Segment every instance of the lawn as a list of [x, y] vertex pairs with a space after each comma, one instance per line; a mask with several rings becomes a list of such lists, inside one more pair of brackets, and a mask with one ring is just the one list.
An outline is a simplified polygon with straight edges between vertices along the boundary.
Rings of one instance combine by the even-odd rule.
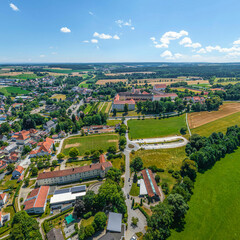
[[92, 224], [94, 220], [94, 216], [91, 216], [91, 217], [87, 219], [83, 219], [81, 222], [81, 226], [85, 227]]
[[216, 163], [214, 167], [203, 174], [198, 174], [195, 185], [194, 193], [189, 203], [190, 208], [186, 216], [186, 224], [183, 232], [178, 233], [174, 231], [169, 239], [176, 240], [193, 240], [212, 239], [216, 240], [229, 239], [239, 239], [240, 233], [239, 223], [240, 207], [239, 195], [240, 189], [240, 160], [239, 162], [240, 154], [240, 148], [234, 153], [230, 154]]
[[11, 93], [20, 94], [28, 94], [29, 92], [29, 91], [21, 89], [22, 88], [16, 87], [2, 87], [4, 88], [0, 88], [0, 92], [4, 94], [6, 96], [12, 95], [11, 94]]
[[139, 196], [140, 192], [140, 187], [137, 186], [137, 183], [133, 183], [129, 194], [132, 196]]
[[124, 156], [116, 158], [110, 160], [112, 163], [113, 167], [118, 169], [122, 170], [123, 167], [125, 170], [125, 160]]
[[156, 119], [150, 118], [152, 119], [138, 120], [129, 120], [128, 123], [129, 128], [130, 126], [129, 138], [132, 139], [152, 138], [159, 137], [167, 136], [180, 135], [180, 130], [182, 127], [186, 127], [185, 113], [184, 115], [179, 116], [162, 119]]
[[72, 147], [76, 147], [79, 151], [81, 156], [83, 156], [86, 151], [88, 151], [97, 150], [102, 149], [105, 153], [109, 147], [112, 146], [116, 146], [117, 149], [118, 147], [118, 143], [119, 135], [113, 133], [111, 134], [91, 135], [82, 137], [81, 135], [77, 136], [71, 137], [65, 140], [64, 141], [62, 151], [65, 155], [68, 155], [69, 151]]
[[92, 160], [79, 160], [77, 161], [67, 161], [66, 163], [66, 167], [78, 167], [82, 166], [89, 165], [92, 163]]
[[119, 124], [123, 121], [119, 120], [107, 120], [107, 125], [110, 126], [116, 126], [114, 125]]
[[214, 132], [221, 132], [225, 133], [228, 127], [235, 125], [240, 125], [240, 112], [238, 112], [217, 120], [211, 122], [203, 125], [199, 127], [192, 129], [191, 130], [192, 134], [194, 133], [198, 134], [202, 136], [209, 136]]

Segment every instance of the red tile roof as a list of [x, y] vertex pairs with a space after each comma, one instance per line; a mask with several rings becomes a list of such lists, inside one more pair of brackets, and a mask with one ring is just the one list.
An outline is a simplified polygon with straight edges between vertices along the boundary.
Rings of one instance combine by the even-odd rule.
[[[151, 170], [149, 169], [144, 169], [143, 171], [142, 169], [142, 174], [144, 181], [148, 194], [150, 197], [154, 197], [156, 195], [160, 196], [161, 195], [158, 187], [156, 182], [154, 178]], [[147, 171], [149, 173], [149, 177], [147, 173]], [[151, 184], [152, 181], [153, 187]]]
[[102, 163], [106, 162], [105, 159], [105, 157], [102, 153], [99, 158], [99, 162]]
[[154, 86], [155, 88], [159, 88], [162, 89], [167, 87], [167, 85], [165, 84], [155, 84]]
[[168, 97], [175, 97], [179, 96], [175, 93], [164, 93], [160, 94], [154, 95], [154, 97], [163, 97], [161, 98]]
[[4, 198], [6, 194], [7, 193], [3, 193], [1, 194], [0, 195], [0, 200], [2, 201]]
[[14, 171], [17, 171], [22, 174], [22, 173], [24, 170], [24, 168], [22, 166], [18, 165]]
[[27, 210], [33, 208], [43, 208], [47, 200], [47, 198], [50, 186], [41, 186], [41, 187], [33, 190], [31, 192], [27, 198], [24, 203], [25, 207], [24, 210]]
[[135, 101], [133, 99], [127, 100], [124, 101], [120, 100], [119, 94], [117, 94], [114, 99], [114, 104], [135, 104]]
[[112, 163], [109, 161], [107, 162], [94, 164], [86, 166], [74, 168], [69, 169], [61, 170], [56, 171], [48, 172], [39, 173], [37, 180], [44, 179], [60, 177], [80, 173], [91, 171], [99, 169], [101, 169], [102, 165], [106, 168], [112, 167]]

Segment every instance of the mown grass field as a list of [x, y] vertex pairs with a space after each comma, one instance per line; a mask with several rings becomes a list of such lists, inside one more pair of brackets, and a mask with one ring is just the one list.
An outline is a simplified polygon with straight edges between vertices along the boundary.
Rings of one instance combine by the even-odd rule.
[[214, 132], [221, 132], [225, 133], [228, 127], [236, 125], [240, 125], [240, 112], [236, 112], [238, 113], [235, 113], [220, 119], [214, 121], [203, 125], [199, 127], [192, 129], [191, 130], [192, 134], [194, 133], [198, 134], [202, 136], [209, 136]]
[[29, 91], [21, 89], [22, 88], [16, 87], [2, 87], [1, 89], [0, 87], [0, 92], [4, 94], [6, 96], [12, 95], [11, 94], [11, 93], [20, 94], [28, 94], [29, 92]]
[[180, 130], [182, 127], [186, 127], [186, 115], [185, 114], [176, 117], [172, 117], [163, 119], [156, 119], [134, 120], [129, 120], [128, 123], [129, 128], [130, 126], [129, 137], [131, 139], [135, 139], [150, 138], [161, 137], [165, 136], [180, 135]]
[[119, 120], [107, 120], [107, 125], [110, 126], [115, 126], [115, 125], [120, 123], [123, 121]]
[[178, 233], [174, 231], [169, 239], [174, 240], [197, 240], [210, 239], [215, 240], [232, 239], [239, 239], [240, 233], [239, 223], [240, 209], [239, 193], [240, 191], [240, 177], [239, 179], [240, 171], [240, 148], [236, 152], [228, 155], [215, 164], [215, 166], [203, 174], [198, 174], [196, 181], [193, 195], [189, 203], [190, 208], [186, 216], [186, 222], [184, 231]]
[[97, 150], [102, 149], [105, 153], [109, 147], [112, 146], [116, 146], [118, 149], [118, 145], [119, 135], [113, 133], [111, 134], [92, 135], [81, 137], [83, 136], [74, 136], [69, 138], [64, 141], [63, 146], [61, 151], [66, 155], [68, 155], [69, 151], [72, 147], [76, 147], [79, 151], [80, 152], [80, 156], [83, 156], [86, 151], [88, 151]]

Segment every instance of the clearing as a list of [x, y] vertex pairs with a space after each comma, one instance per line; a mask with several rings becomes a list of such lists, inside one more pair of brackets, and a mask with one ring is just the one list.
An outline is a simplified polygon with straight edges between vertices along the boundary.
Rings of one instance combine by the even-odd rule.
[[66, 95], [62, 94], [55, 94], [50, 98], [52, 99], [54, 99], [61, 100], [59, 99], [64, 100], [66, 99]]
[[189, 126], [191, 129], [196, 128], [203, 125], [211, 122], [224, 117], [228, 116], [232, 114], [240, 111], [240, 103], [236, 102], [226, 102], [228, 103], [223, 103], [222, 107], [221, 105], [218, 111], [212, 111], [210, 112], [206, 111], [200, 112], [196, 112], [188, 114], [188, 118]]
[[179, 116], [166, 118], [162, 119], [154, 118], [142, 120], [129, 120], [128, 122], [128, 126], [130, 129], [129, 134], [129, 138], [132, 139], [152, 138], [159, 137], [167, 136], [180, 135], [180, 130], [182, 127], [186, 127], [185, 114]]
[[170, 239], [175, 240], [193, 240], [212, 239], [216, 240], [229, 239], [239, 239], [240, 233], [239, 223], [240, 207], [239, 195], [240, 189], [240, 160], [239, 162], [240, 154], [240, 148], [233, 153], [228, 155], [216, 163], [214, 167], [203, 174], [198, 174], [196, 181], [193, 195], [189, 203], [190, 208], [186, 216], [186, 223], [182, 232], [177, 232], [173, 231]]
[[[69, 151], [72, 148], [67, 146], [74, 146], [71, 144], [78, 144], [76, 146], [80, 153], [80, 156], [83, 156], [86, 151], [88, 151], [97, 150], [102, 149], [105, 153], [110, 146], [115, 146], [118, 150], [118, 143], [119, 135], [117, 134], [100, 134], [102, 135], [98, 135], [80, 136], [75, 136], [68, 138], [64, 140], [63, 147], [61, 151], [66, 155], [68, 155]], [[115, 140], [114, 142], [112, 141]]]

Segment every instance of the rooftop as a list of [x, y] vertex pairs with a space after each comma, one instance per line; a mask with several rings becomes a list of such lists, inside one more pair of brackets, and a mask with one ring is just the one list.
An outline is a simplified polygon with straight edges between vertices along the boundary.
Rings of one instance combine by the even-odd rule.
[[117, 232], [121, 232], [122, 224], [122, 214], [119, 213], [109, 212], [109, 214], [107, 228], [108, 231]]

